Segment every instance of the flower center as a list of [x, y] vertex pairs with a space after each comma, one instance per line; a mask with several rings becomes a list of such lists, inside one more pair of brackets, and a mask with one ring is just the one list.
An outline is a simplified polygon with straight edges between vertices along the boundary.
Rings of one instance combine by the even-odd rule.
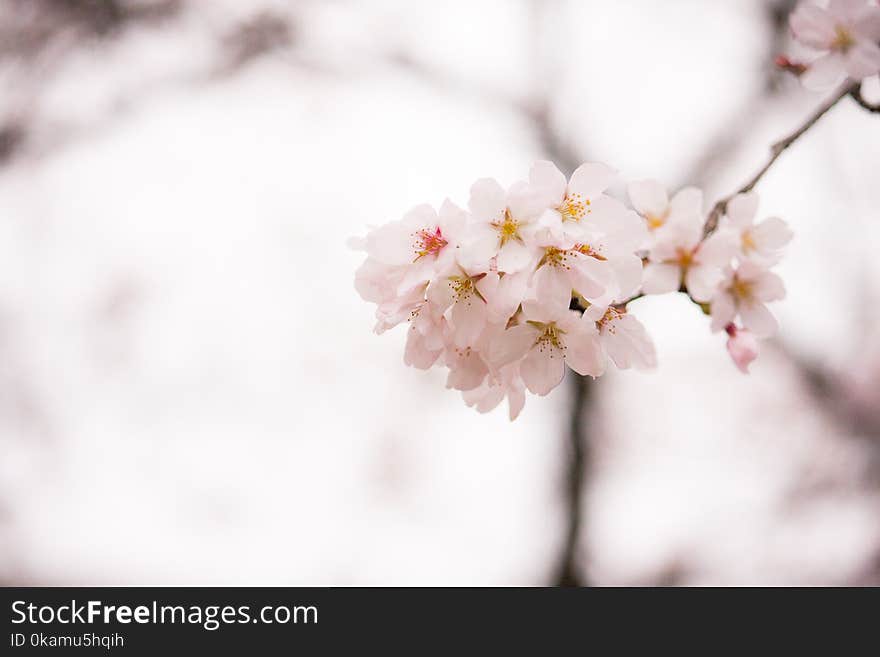
[[540, 261], [538, 267], [539, 268], [544, 265], [555, 267], [562, 267], [566, 269], [570, 269], [570, 267], [567, 263], [568, 256], [568, 252], [562, 249], [555, 247], [546, 247], [544, 250], [544, 255]]
[[683, 270], [685, 270], [693, 264], [694, 260], [694, 254], [693, 250], [688, 249], [681, 247], [679, 247], [676, 252], [676, 257], [673, 262], [679, 266]]
[[540, 331], [533, 346], [536, 346], [541, 351], [553, 348], [565, 351], [565, 346], [561, 337], [566, 333], [557, 326], [555, 322], [543, 323], [529, 320], [528, 323]]
[[503, 220], [490, 223], [499, 232], [500, 238], [500, 244], [502, 247], [509, 241], [514, 240], [522, 242], [522, 239], [519, 233], [520, 222], [513, 218], [508, 207], [504, 212]]
[[582, 244], [578, 243], [572, 249], [582, 254], [601, 261], [605, 261], [608, 259], [602, 255], [600, 248], [595, 248], [588, 244]]
[[617, 309], [612, 306], [609, 306], [602, 318], [596, 322], [598, 328], [608, 333], [615, 334], [615, 328], [613, 322], [622, 316], [622, 313]]
[[580, 194], [575, 193], [573, 194], [566, 194], [565, 198], [561, 204], [556, 209], [561, 215], [563, 221], [568, 221], [579, 222], [587, 213], [591, 212], [590, 208], [591, 202], [589, 199], [583, 199]]
[[731, 293], [739, 300], [749, 300], [752, 296], [753, 292], [752, 288], [753, 288], [752, 282], [743, 280], [736, 276], [735, 275], [729, 288]]
[[741, 240], [741, 245], [744, 252], [752, 251], [756, 249], [757, 245], [752, 234], [750, 230], [747, 230], [742, 233]]
[[416, 254], [415, 262], [423, 257], [430, 255], [436, 255], [449, 243], [443, 236], [439, 226], [435, 230], [425, 229], [420, 230], [414, 234], [414, 250]]
[[831, 48], [846, 53], [856, 43], [855, 39], [850, 30], [846, 27], [838, 24], [835, 28], [835, 37], [831, 44]]
[[482, 274], [475, 276], [470, 276], [465, 273], [461, 275], [456, 275], [448, 277], [448, 283], [453, 292], [454, 302], [469, 301], [474, 295], [484, 301], [485, 300], [475, 284], [486, 274]]
[[645, 215], [647, 226], [649, 230], [655, 230], [661, 227], [666, 223], [668, 216], [668, 210], [661, 215], [656, 215], [649, 213]]

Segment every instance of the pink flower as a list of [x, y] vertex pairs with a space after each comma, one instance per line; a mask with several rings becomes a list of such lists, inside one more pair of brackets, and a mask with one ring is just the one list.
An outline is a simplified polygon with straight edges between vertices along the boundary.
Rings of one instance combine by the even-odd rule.
[[730, 322], [725, 328], [728, 334], [727, 349], [734, 363], [741, 372], [748, 374], [748, 366], [758, 357], [758, 342], [754, 334], [745, 329], [739, 328], [734, 324]]
[[483, 358], [484, 349], [477, 346], [458, 347], [451, 344], [446, 353], [446, 364], [449, 368], [449, 373], [447, 379], [447, 387], [463, 391], [473, 390], [481, 384], [489, 373], [489, 369]]
[[471, 274], [457, 263], [454, 267], [433, 279], [427, 287], [426, 295], [432, 317], [438, 322], [440, 317], [445, 317], [451, 326], [451, 340], [457, 346], [462, 348], [474, 345], [479, 338], [488, 321], [488, 312], [486, 298], [481, 290], [481, 281], [486, 277], [483, 273]]
[[670, 201], [664, 186], [655, 180], [642, 180], [630, 183], [627, 188], [630, 200], [635, 210], [642, 216], [649, 231], [655, 233], [672, 226], [682, 225], [687, 226], [702, 225], [703, 201], [702, 191], [693, 187], [687, 187], [677, 192]]
[[640, 321], [624, 310], [620, 310], [612, 306], [603, 309], [592, 305], [584, 314], [585, 319], [595, 320], [599, 333], [600, 343], [604, 353], [619, 369], [627, 369], [633, 367], [637, 369], [653, 369], [657, 364], [655, 347], [644, 326]]
[[603, 295], [610, 284], [612, 273], [606, 258], [595, 251], [588, 245], [569, 242], [558, 239], [544, 239], [539, 251], [540, 257], [533, 279], [534, 291], [536, 297], [546, 304], [563, 309], [568, 309], [573, 293], [585, 299], [596, 299]]
[[[563, 380], [566, 365], [580, 375], [598, 377], [613, 363], [620, 369], [655, 367], [657, 359], [654, 345], [643, 324], [626, 311], [624, 302], [641, 290], [648, 295], [685, 289], [702, 306], [711, 299], [712, 330], [728, 330], [728, 348], [736, 365], [745, 371], [757, 352], [755, 338], [775, 331], [776, 323], [765, 304], [784, 296], [783, 282], [766, 268], [778, 261], [781, 248], [792, 238], [787, 226], [776, 218], [754, 224], [757, 197], [746, 193], [731, 200], [720, 230], [704, 240], [702, 221], [702, 194], [694, 188], [683, 189], [670, 200], [660, 183], [643, 180], [630, 185], [630, 197], [638, 213], [605, 193], [615, 174], [603, 164], [582, 164], [568, 181], [549, 161], [534, 164], [527, 182], [519, 182], [505, 190], [493, 179], [481, 179], [472, 186], [468, 213], [447, 200], [437, 213], [429, 204], [414, 207], [402, 219], [370, 231], [365, 238], [349, 241], [368, 255], [355, 274], [355, 288], [362, 297], [376, 305], [376, 333], [407, 322], [404, 363], [423, 370], [437, 365], [447, 368], [446, 387], [460, 391], [466, 404], [486, 413], [507, 398], [511, 420], [520, 415], [527, 391], [545, 396]], [[573, 297], [584, 311], [570, 310]]]
[[502, 368], [494, 375], [490, 375], [476, 388], [461, 392], [467, 406], [474, 407], [479, 413], [486, 413], [497, 407], [506, 396], [508, 400], [510, 421], [515, 420], [523, 409], [525, 402], [525, 386], [519, 374], [519, 363], [513, 363]]
[[404, 355], [404, 364], [421, 369], [429, 369], [438, 359], [446, 347], [447, 337], [449, 330], [446, 320], [442, 317], [436, 320], [431, 315], [430, 311], [426, 308], [427, 304], [423, 301], [409, 314], [410, 327], [408, 331]]
[[711, 302], [712, 331], [719, 331], [732, 323], [736, 316], [740, 317], [744, 327], [759, 337], [771, 336], [777, 329], [777, 322], [765, 303], [785, 298], [785, 290], [782, 280], [778, 275], [751, 261], [744, 261], [735, 269], [731, 267], [726, 269], [724, 278]]
[[703, 240], [702, 229], [699, 225], [677, 225], [670, 227], [659, 236], [649, 255], [649, 261], [644, 272], [643, 293], [648, 294], [661, 294], [676, 291], [683, 285], [694, 300], [704, 302], [709, 300], [722, 277], [722, 268], [728, 264], [737, 250], [728, 236], [716, 233]]
[[520, 361], [520, 374], [527, 388], [535, 394], [546, 395], [562, 381], [566, 364], [578, 374], [598, 377], [605, 371], [595, 323], [584, 319], [579, 313], [543, 303], [537, 300], [523, 301], [521, 323], [506, 330], [492, 341], [490, 355], [490, 361], [496, 369], [511, 363]]
[[786, 223], [775, 216], [755, 225], [754, 220], [758, 203], [758, 196], [754, 193], [736, 195], [727, 205], [725, 226], [733, 235], [741, 257], [768, 266], [780, 261], [782, 248], [791, 241], [793, 234]]
[[801, 78], [807, 88], [818, 90], [826, 89], [840, 82], [847, 76], [855, 80], [860, 80], [880, 72], [880, 48], [877, 43], [880, 39], [880, 7], [870, 5], [864, 0], [831, 0], [827, 9], [810, 2], [802, 2], [790, 16], [790, 25], [795, 38], [809, 48], [820, 53], [819, 57], [810, 64]]
[[493, 259], [498, 272], [515, 273], [525, 269], [533, 260], [533, 240], [537, 227], [537, 219], [544, 209], [541, 199], [532, 194], [524, 183], [514, 184], [507, 193], [494, 179], [486, 178], [477, 181], [471, 188], [469, 206], [472, 218], [470, 235], [461, 260], [468, 268], [488, 270]]
[[556, 237], [565, 237], [577, 241], [582, 237], [581, 232], [602, 209], [602, 204], [608, 201], [617, 202], [603, 193], [616, 178], [616, 172], [606, 165], [599, 163], [584, 163], [577, 168], [568, 181], [555, 165], [548, 161], [538, 161], [531, 168], [529, 178], [529, 187], [534, 195], [542, 200], [547, 210], [541, 222], [550, 229]]

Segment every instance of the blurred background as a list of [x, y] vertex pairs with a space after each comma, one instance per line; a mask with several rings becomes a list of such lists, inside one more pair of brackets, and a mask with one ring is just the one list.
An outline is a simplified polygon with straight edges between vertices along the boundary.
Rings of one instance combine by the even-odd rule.
[[492, 175], [506, 185], [526, 175], [533, 159], [552, 158], [568, 173], [582, 160], [607, 161], [627, 180], [652, 176], [671, 186], [704, 185], [707, 205], [737, 188], [765, 161], [768, 145], [798, 125], [822, 99], [772, 67], [775, 54], [789, 51], [788, 2], [671, 0], [667, 2], [365, 1], [4, 0], [0, 5], [0, 545], [0, 582], [7, 584], [597, 584], [601, 585], [880, 584], [880, 186], [880, 120], [846, 99], [779, 160], [760, 184], [761, 214], [785, 217], [797, 234], [780, 269], [790, 293], [776, 308], [783, 330], [744, 377], [696, 307], [674, 294], [632, 304], [656, 340], [661, 367], [653, 373], [615, 372], [588, 386], [574, 378], [547, 398], [529, 397], [523, 416], [510, 424], [504, 407], [480, 416], [444, 387], [444, 375], [403, 366], [404, 329], [374, 336], [372, 309], [353, 292], [353, 274], [361, 258], [344, 241], [423, 202], [465, 201], [473, 179]]

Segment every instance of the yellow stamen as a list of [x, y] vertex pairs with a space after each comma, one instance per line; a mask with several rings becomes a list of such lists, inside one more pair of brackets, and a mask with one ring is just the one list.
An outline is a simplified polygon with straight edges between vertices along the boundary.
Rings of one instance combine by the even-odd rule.
[[678, 265], [682, 270], [686, 270], [693, 264], [694, 258], [693, 259], [694, 253], [690, 250], [682, 248], [677, 248], [677, 257], [674, 263]]
[[736, 298], [740, 300], [747, 300], [751, 298], [753, 293], [752, 286], [753, 288], [752, 282], [743, 280], [736, 276], [735, 275], [729, 289]]
[[832, 49], [846, 53], [856, 42], [854, 37], [847, 27], [838, 24], [835, 28], [835, 39], [833, 40], [831, 45]]
[[534, 346], [538, 346], [539, 352], [552, 347], [565, 352], [565, 346], [560, 337], [566, 333], [556, 325], [555, 322], [545, 323], [534, 321], [527, 321], [530, 325], [541, 331], [535, 341]]
[[544, 255], [540, 261], [538, 267], [539, 268], [544, 265], [555, 267], [561, 267], [566, 269], [570, 269], [570, 267], [567, 263], [568, 257], [568, 252], [556, 247], [546, 247]]
[[556, 209], [560, 212], [563, 221], [568, 221], [579, 222], [587, 213], [591, 212], [590, 208], [591, 202], [588, 198], [584, 200], [580, 194], [574, 193], [575, 194], [568, 193], [563, 201]]
[[661, 227], [666, 223], [668, 216], [668, 210], [661, 215], [656, 215], [649, 213], [645, 215], [645, 217], [649, 230], [655, 230]]
[[573, 250], [575, 250], [582, 254], [593, 258], [601, 261], [605, 261], [608, 259], [603, 256], [599, 250], [595, 249], [589, 244], [576, 244]]
[[522, 243], [522, 239], [519, 233], [520, 222], [513, 218], [510, 212], [509, 208], [505, 208], [503, 220], [492, 222], [491, 225], [499, 232], [500, 238], [500, 245], [503, 246], [510, 240], [516, 240]]

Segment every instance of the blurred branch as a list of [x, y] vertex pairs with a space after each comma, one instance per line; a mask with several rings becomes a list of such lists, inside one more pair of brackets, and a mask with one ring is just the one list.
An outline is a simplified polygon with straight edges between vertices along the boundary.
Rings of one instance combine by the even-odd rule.
[[567, 461], [566, 500], [566, 530], [562, 553], [554, 580], [556, 586], [585, 586], [589, 584], [580, 573], [578, 566], [579, 541], [584, 513], [582, 503], [588, 465], [589, 444], [587, 437], [588, 414], [592, 405], [592, 379], [571, 373], [572, 401], [570, 411], [569, 438], [569, 453]]
[[747, 136], [751, 134], [754, 128], [754, 117], [763, 113], [764, 106], [775, 99], [785, 87], [782, 83], [785, 78], [772, 62], [777, 54], [784, 50], [788, 37], [788, 18], [797, 0], [783, 0], [775, 3], [768, 3], [765, 9], [770, 36], [762, 61], [767, 62], [765, 71], [764, 81], [753, 95], [733, 113], [733, 121], [726, 123], [715, 137], [709, 140], [701, 156], [695, 158], [693, 166], [678, 187], [688, 184], [700, 187], [713, 178], [716, 171], [725, 164]]

